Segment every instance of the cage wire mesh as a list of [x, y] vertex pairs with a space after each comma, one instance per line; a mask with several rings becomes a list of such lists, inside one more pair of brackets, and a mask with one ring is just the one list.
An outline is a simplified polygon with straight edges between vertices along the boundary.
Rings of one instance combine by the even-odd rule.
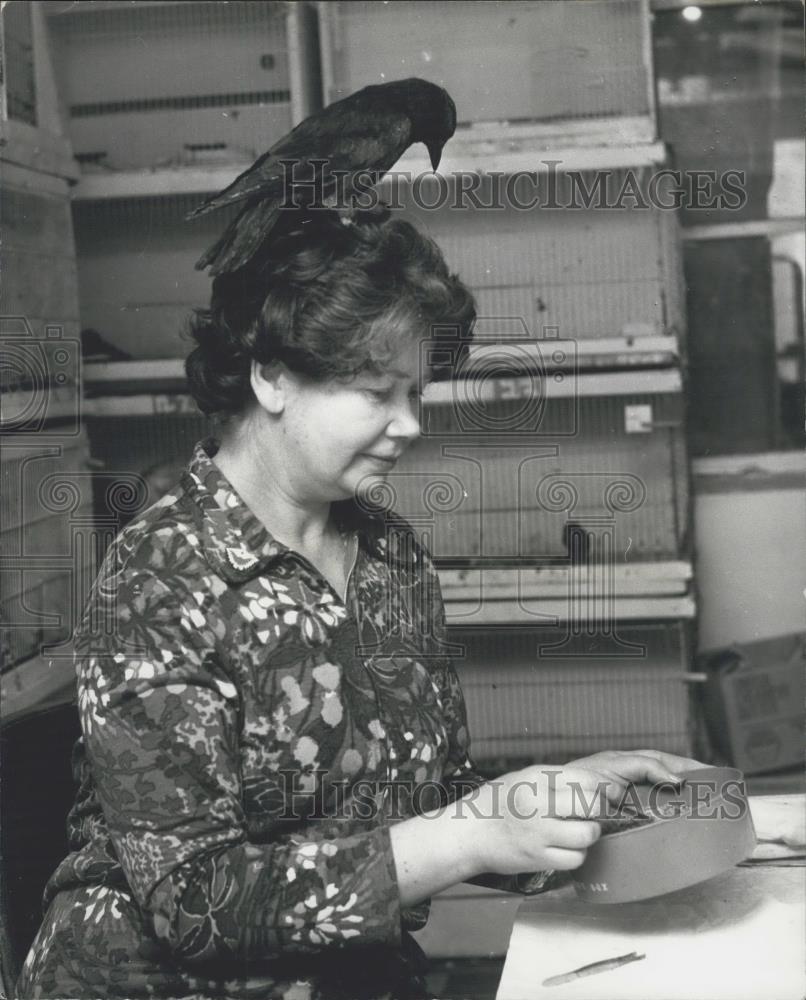
[[117, 5], [102, 9], [70, 11], [51, 18], [54, 58], [74, 150], [81, 161], [114, 170], [179, 164], [214, 153], [232, 158], [253, 158], [291, 127], [291, 99], [284, 5], [277, 3], [188, 3], [149, 5]]
[[422, 76], [444, 85], [449, 92], [463, 95], [458, 114], [460, 124], [487, 120], [582, 121], [600, 117], [650, 115], [651, 65], [645, 33], [646, 6], [639, 0], [588, 0], [584, 3], [514, 2], [480, 3], [439, 1], [398, 4], [359, 2], [325, 4], [328, 29], [324, 34], [323, 64], [333, 67], [326, 100], [333, 101], [364, 85], [398, 77]]
[[[604, 744], [613, 749], [631, 749], [642, 744], [681, 754], [691, 753], [691, 739], [688, 686], [685, 682], [689, 642], [683, 622], [661, 623], [619, 623], [618, 636], [625, 645], [621, 657], [611, 638], [587, 633], [571, 643], [564, 643], [564, 633], [550, 629], [498, 629], [486, 632], [452, 629], [449, 637], [464, 648], [454, 663], [466, 698], [473, 756], [483, 764], [541, 760], [552, 763], [599, 750]], [[643, 648], [643, 656], [628, 655], [626, 644]], [[562, 657], [549, 647], [562, 643]]]
[[[494, 205], [496, 196], [503, 200], [499, 208], [481, 211], [451, 194], [449, 202], [459, 207], [435, 212], [420, 210], [403, 187], [401, 200], [414, 220], [437, 241], [450, 264], [476, 294], [479, 316], [522, 319], [527, 336], [539, 336], [544, 328], [552, 328], [560, 338], [592, 341], [619, 335], [624, 329], [632, 329], [637, 343], [642, 335], [682, 334], [684, 329], [684, 300], [681, 293], [682, 261], [675, 214], [655, 206], [646, 194], [650, 170], [614, 169], [595, 173], [570, 169], [550, 177], [545, 170], [516, 191], [516, 198], [536, 200], [533, 210], [519, 210], [494, 189], [494, 178], [483, 178], [477, 194], [482, 205]], [[621, 194], [634, 183], [638, 199]]]
[[[291, 96], [284, 5], [277, 3], [188, 3], [81, 10], [49, 19], [74, 150], [88, 167], [120, 169], [253, 158], [291, 127]], [[642, 0], [589, 0], [588, 4], [496, 3], [328, 4], [327, 101], [381, 80], [421, 74], [463, 95], [458, 118], [465, 124], [492, 120], [573, 121], [651, 114], [650, 75]], [[489, 211], [474, 231], [469, 212], [445, 224], [432, 214], [428, 226], [477, 296], [483, 314], [522, 317], [534, 331], [551, 324], [564, 336], [607, 337], [634, 320], [659, 333], [672, 326], [663, 287], [680, 268], [666, 218], [651, 212], [578, 212], [517, 219], [518, 227]], [[629, 636], [648, 650], [641, 662], [535, 659], [536, 635], [464, 635], [468, 657], [459, 665], [479, 757], [558, 757], [642, 741], [684, 753], [688, 747], [684, 626], [628, 626]], [[178, 333], [192, 307], [206, 303], [210, 281], [192, 270], [194, 260], [229, 221], [225, 212], [187, 224], [183, 218], [205, 195], [201, 193], [74, 203], [84, 323], [143, 347], [144, 358], [158, 342], [175, 344], [174, 357], [186, 352]], [[639, 475], [646, 486], [646, 502], [620, 523], [637, 560], [679, 557], [686, 545], [687, 497], [679, 397], [639, 395], [579, 400], [580, 433], [561, 442], [562, 466], [547, 465], [539, 472], [564, 471], [580, 477], [583, 513], [598, 503], [583, 481], [587, 473]], [[215, 428], [183, 403], [173, 412], [156, 412], [87, 417], [90, 451], [108, 476], [136, 471], [157, 490], [180, 473], [195, 443]], [[519, 483], [496, 466], [493, 454], [485, 544], [497, 555], [511, 554], [513, 524], [530, 538], [528, 556], [564, 554], [566, 514], [542, 511], [519, 495]], [[448, 513], [434, 529], [437, 556], [469, 556], [479, 544], [478, 492], [469, 491], [471, 506]], [[629, 436], [624, 431], [624, 406], [648, 404], [664, 430]], [[424, 440], [407, 471], [444, 474], [450, 464]], [[423, 483], [414, 476], [401, 489], [400, 513], [422, 514]], [[556, 400], [546, 409], [544, 432], [565, 426], [569, 401]], [[17, 659], [35, 646], [34, 629], [13, 639]], [[45, 586], [61, 586], [42, 579], [25, 600], [45, 607]], [[142, 393], [156, 395], [160, 387], [142, 386]], [[443, 417], [433, 411], [435, 431]]]
[[[61, 439], [58, 447], [39, 445], [35, 438], [6, 438], [4, 442], [0, 499], [0, 560], [3, 566], [0, 576], [0, 642], [3, 671], [37, 654], [44, 643], [58, 643], [68, 638], [74, 626], [74, 588], [84, 576], [86, 555], [76, 549], [71, 524], [93, 517], [92, 488], [75, 491], [76, 474], [86, 472], [88, 452], [86, 437], [82, 434], [73, 439]], [[42, 493], [41, 486], [53, 483], [50, 496]], [[76, 501], [67, 508], [63, 501], [72, 500], [74, 493]]]
[[[427, 432], [401, 459], [386, 481], [397, 511], [404, 517], [427, 520], [432, 526], [431, 546], [437, 559], [487, 558], [538, 560], [567, 556], [569, 525], [588, 522], [613, 535], [611, 559], [646, 562], [684, 558], [688, 551], [688, 489], [681, 394], [676, 392], [548, 399], [532, 433], [523, 416], [524, 400], [475, 402], [471, 383], [465, 399], [461, 384], [454, 383], [455, 402], [426, 408]], [[653, 429], [635, 434], [627, 428], [627, 415], [637, 407], [652, 415]], [[479, 433], [477, 427], [489, 423], [492, 415], [521, 433]], [[549, 503], [558, 490], [568, 490], [568, 508]], [[617, 490], [625, 490], [632, 498], [620, 509], [614, 499]], [[536, 380], [536, 393], [546, 391]]]
[[30, 4], [18, 3], [4, 5], [0, 35], [2, 39], [2, 73], [5, 92], [6, 113], [9, 119], [20, 121], [33, 126], [37, 124], [35, 73], [32, 24], [32, 10]]

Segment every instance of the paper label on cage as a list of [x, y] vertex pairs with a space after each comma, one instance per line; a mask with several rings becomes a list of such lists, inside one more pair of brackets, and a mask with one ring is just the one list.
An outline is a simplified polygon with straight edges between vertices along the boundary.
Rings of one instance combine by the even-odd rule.
[[652, 431], [653, 427], [652, 405], [648, 404], [641, 404], [639, 405], [631, 405], [625, 406], [625, 429], [627, 433], [647, 433]]

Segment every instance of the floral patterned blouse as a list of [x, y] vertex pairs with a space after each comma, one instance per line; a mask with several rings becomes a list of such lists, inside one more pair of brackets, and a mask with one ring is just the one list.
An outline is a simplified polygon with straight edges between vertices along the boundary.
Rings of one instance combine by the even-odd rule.
[[[307, 559], [277, 541], [245, 505], [212, 460], [214, 442], [201, 443], [178, 487], [122, 532], [107, 554], [76, 637], [78, 694], [83, 734], [74, 761], [81, 787], [68, 823], [72, 850], [46, 889], [47, 915], [26, 962], [19, 986], [19, 997], [193, 997], [308, 998], [418, 995], [415, 948], [405, 931], [424, 924], [428, 906], [402, 913], [389, 834], [391, 824], [480, 783], [470, 758], [462, 696], [443, 642], [443, 613], [436, 572], [408, 526], [387, 514], [362, 513], [352, 501], [333, 505], [343, 530], [358, 540], [345, 601]], [[544, 873], [531, 889], [547, 887]]]

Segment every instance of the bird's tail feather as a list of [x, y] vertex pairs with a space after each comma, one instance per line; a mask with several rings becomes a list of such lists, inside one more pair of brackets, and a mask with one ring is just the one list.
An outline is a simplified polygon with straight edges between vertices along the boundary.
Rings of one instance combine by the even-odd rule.
[[185, 220], [189, 221], [201, 215], [208, 213], [218, 207], [216, 201], [216, 197], [209, 198], [197, 206], [185, 215]]
[[222, 191], [215, 195], [210, 197], [190, 211], [184, 218], [188, 221], [210, 212], [251, 198], [259, 194], [267, 196], [268, 181], [272, 178], [263, 178], [255, 179], [249, 186], [235, 187], [241, 180], [240, 176], [230, 185]]
[[246, 206], [243, 210], [230, 224], [221, 236], [198, 260], [195, 267], [200, 270], [210, 266], [210, 274], [213, 276], [225, 271], [233, 271], [243, 266], [253, 258], [277, 222], [281, 207], [258, 200], [255, 204]]
[[279, 170], [258, 172], [256, 168], [263, 158], [246, 171], [244, 171], [224, 189], [208, 198], [185, 215], [187, 221], [223, 207], [253, 198], [259, 195], [267, 198], [282, 191], [283, 172]]

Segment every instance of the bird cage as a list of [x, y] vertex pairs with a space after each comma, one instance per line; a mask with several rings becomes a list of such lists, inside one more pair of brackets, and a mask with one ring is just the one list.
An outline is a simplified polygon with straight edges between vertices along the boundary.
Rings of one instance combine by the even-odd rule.
[[179, 480], [182, 471], [189, 461], [196, 443], [213, 433], [213, 425], [199, 410], [187, 391], [183, 362], [170, 361], [98, 363], [84, 366], [88, 398], [85, 404], [85, 424], [93, 460], [109, 479], [119, 476], [124, 480], [133, 473], [147, 494], [146, 503], [153, 502]]
[[[585, 368], [599, 358], [609, 367], [632, 364], [660, 349], [668, 364], [684, 351], [685, 309], [678, 225], [674, 212], [654, 208], [547, 211], [471, 211], [447, 207], [430, 213], [416, 204], [409, 185], [399, 189], [403, 214], [438, 243], [451, 267], [473, 291], [481, 320], [519, 323], [529, 336], [539, 336], [544, 329], [577, 343], [578, 362]], [[185, 216], [212, 190], [144, 197], [120, 197], [73, 201], [83, 325], [97, 329], [138, 358], [186, 354], [178, 332], [191, 309], [209, 299], [209, 279], [193, 267], [203, 250], [217, 239], [240, 206], [230, 206], [186, 222]], [[621, 189], [627, 172], [619, 171], [607, 182], [614, 198]], [[381, 199], [391, 193], [381, 187]]]
[[584, 635], [570, 641], [568, 635], [549, 628], [477, 630], [450, 629], [450, 639], [457, 647], [453, 662], [461, 682], [466, 702], [472, 754], [481, 764], [507, 766], [515, 763], [560, 762], [604, 749], [629, 750], [644, 746], [690, 756], [692, 749], [692, 718], [688, 669], [689, 641], [685, 622], [622, 623], [615, 643], [612, 635]]
[[[195, 444], [215, 432], [212, 423], [198, 409], [193, 399], [188, 395], [183, 362], [179, 360], [91, 363], [85, 366], [86, 400], [84, 410], [84, 423], [94, 464], [107, 487], [96, 491], [96, 508], [102, 517], [117, 519], [121, 527], [137, 513], [155, 502], [178, 482], [191, 457]], [[136, 509], [132, 504], [128, 511], [111, 510], [107, 501], [117, 485], [119, 492], [129, 482], [141, 497]]]
[[[648, 7], [642, 0], [573, 0], [488, 3], [422, 0], [403, 4], [368, 2], [320, 2], [322, 66], [325, 104], [330, 103], [366, 85], [414, 76], [426, 78], [445, 87], [456, 98], [459, 125], [506, 121], [537, 122], [558, 133], [566, 125], [579, 134], [607, 120], [611, 127], [602, 131], [605, 142], [622, 141], [626, 133], [635, 141], [654, 138], [655, 126]], [[612, 127], [617, 118], [622, 127]]]
[[31, 4], [4, 4], [2, 30], [2, 46], [5, 65], [5, 112], [8, 118], [36, 126], [37, 118], [32, 12]]
[[98, 331], [102, 337], [134, 358], [185, 357], [191, 345], [182, 337], [193, 308], [208, 305], [210, 296], [210, 278], [193, 267], [205, 247], [215, 240], [234, 213], [230, 208], [187, 222], [184, 216], [204, 198], [204, 194], [175, 194], [155, 197], [99, 199], [73, 202], [73, 212], [82, 325]]
[[[435, 557], [445, 565], [470, 566], [511, 564], [554, 565], [650, 562], [685, 558], [689, 547], [689, 506], [681, 376], [675, 369], [577, 375], [572, 371], [535, 370], [486, 378], [482, 367], [474, 376], [430, 386], [422, 402], [422, 437], [404, 454], [378, 494], [378, 501], [420, 526]], [[544, 355], [551, 357], [551, 341], [543, 341]]]
[[54, 59], [74, 152], [85, 167], [119, 170], [203, 162], [212, 156], [232, 160], [252, 159], [287, 132], [305, 113], [309, 95], [305, 72], [298, 59], [300, 10], [290, 14], [284, 4], [244, 2], [153, 4], [49, 5]]
[[210, 426], [204, 417], [197, 412], [160, 412], [152, 408], [161, 406], [159, 395], [148, 399], [149, 411], [135, 412], [141, 409], [140, 401], [133, 406], [123, 397], [116, 401], [116, 406], [100, 407], [97, 400], [87, 417], [86, 423], [92, 456], [111, 477], [119, 472], [134, 473], [142, 477], [150, 491], [149, 498], [154, 503], [165, 490], [178, 481], [182, 471], [189, 461], [196, 443], [210, 434]]
[[[571, 163], [550, 172], [535, 155], [535, 179], [522, 175], [516, 188], [483, 176], [477, 194], [481, 207], [476, 207], [445, 180], [443, 201], [435, 211], [426, 207], [437, 195], [424, 194], [417, 177], [411, 186], [401, 181], [396, 190], [409, 218], [439, 244], [450, 266], [473, 291], [479, 316], [489, 324], [498, 319], [520, 323], [530, 336], [539, 337], [544, 329], [578, 344], [578, 360], [583, 366], [587, 355], [600, 353], [610, 341], [618, 341], [624, 364], [610, 361], [611, 368], [630, 365], [629, 355], [668, 337], [668, 348], [679, 355], [684, 350], [685, 306], [681, 245], [677, 215], [652, 188], [653, 165], [595, 171], [576, 169]], [[519, 208], [516, 199], [529, 208]]]
[[77, 609], [86, 596], [87, 574], [95, 565], [95, 555], [81, 542], [94, 532], [92, 492], [87, 465], [87, 440], [84, 434], [62, 437], [22, 434], [4, 437], [3, 448], [0, 538], [0, 557], [3, 563], [0, 620], [0, 644], [4, 671], [39, 654], [44, 645], [57, 645], [69, 639], [75, 624]]

